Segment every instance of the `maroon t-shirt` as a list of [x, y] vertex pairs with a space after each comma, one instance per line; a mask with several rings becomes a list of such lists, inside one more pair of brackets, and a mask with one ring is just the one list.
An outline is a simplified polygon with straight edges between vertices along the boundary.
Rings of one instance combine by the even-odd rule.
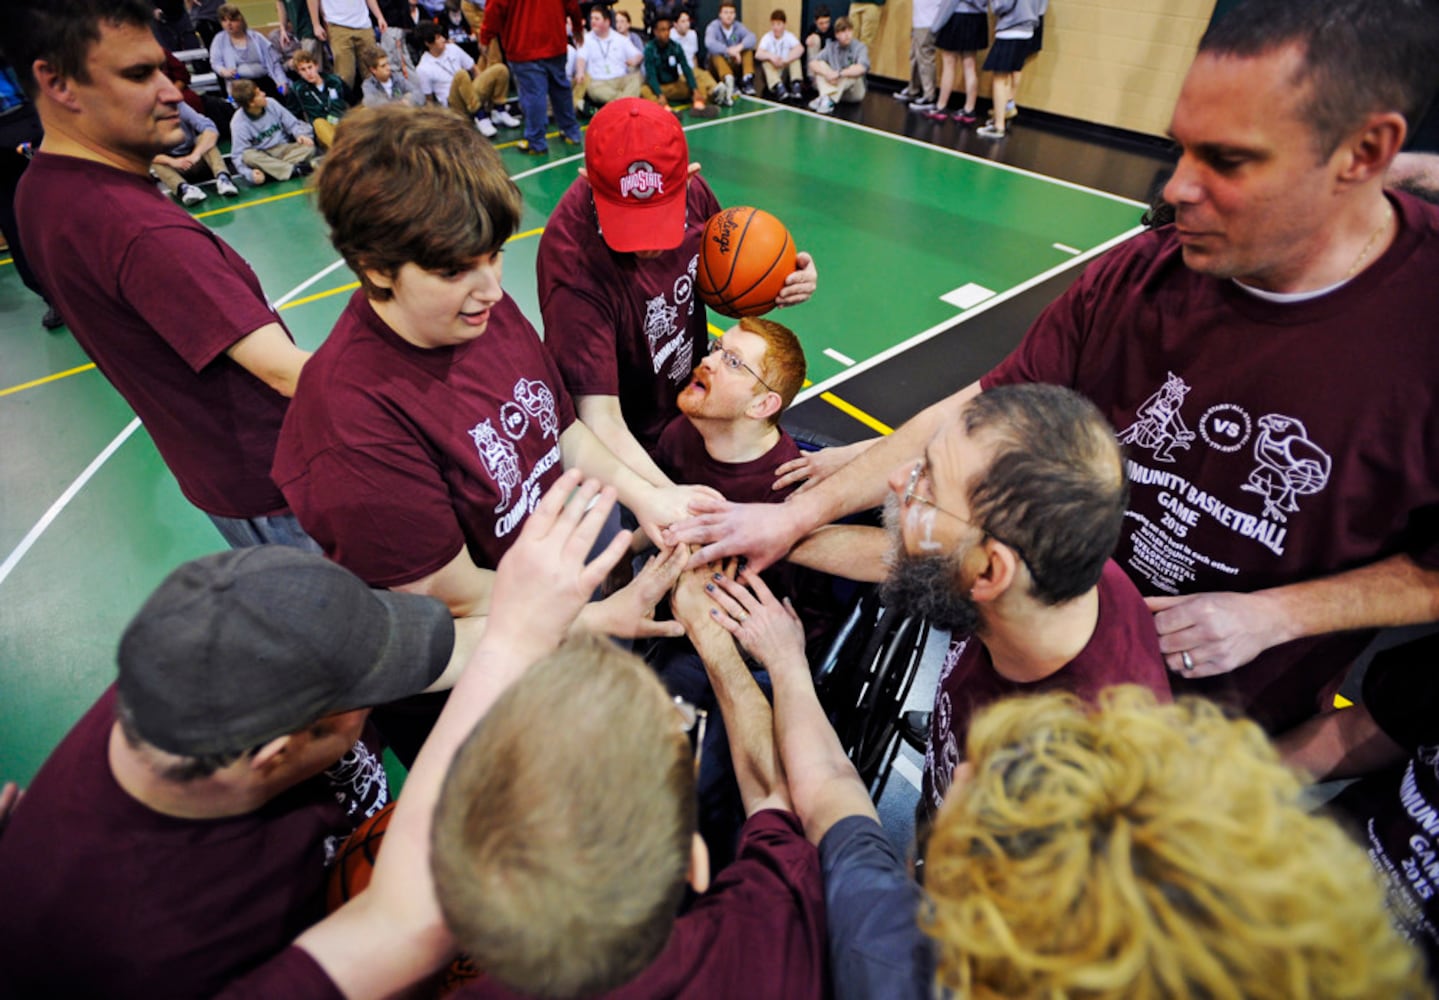
[[443, 568], [466, 545], [477, 566], [494, 568], [543, 492], [563, 473], [559, 438], [575, 419], [573, 405], [535, 331], [507, 294], [493, 309], [485, 333], [475, 340], [456, 346], [422, 349], [402, 339], [376, 314], [361, 290], [356, 292], [326, 342], [307, 363], [280, 437], [273, 473], [302, 524], [330, 557], [378, 588], [407, 584]]
[[249, 815], [215, 820], [184, 820], [156, 813], [124, 792], [112, 776], [106, 756], [116, 705], [113, 686], [87, 712], [42, 766], [0, 840], [0, 995], [17, 997], [208, 998], [228, 982], [268, 961], [323, 915], [326, 869], [340, 845], [357, 824], [389, 802], [389, 791], [377, 744], [359, 743], [329, 771], [288, 790]]
[[[1018, 381], [1069, 385], [1092, 399], [1119, 432], [1131, 482], [1129, 511], [1116, 558], [1145, 595], [1258, 590], [1351, 569], [1407, 552], [1425, 565], [1439, 567], [1439, 316], [1433, 284], [1439, 271], [1439, 209], [1402, 194], [1391, 194], [1401, 230], [1387, 253], [1343, 287], [1313, 300], [1283, 304], [1262, 300], [1232, 283], [1198, 274], [1185, 266], [1172, 227], [1142, 235], [1104, 256], [1041, 315], [1014, 353], [981, 380], [985, 388]], [[1350, 632], [1292, 642], [1266, 651], [1253, 663], [1217, 678], [1177, 683], [1176, 690], [1206, 694], [1240, 705], [1271, 731], [1281, 731], [1314, 713], [1320, 691], [1368, 642], [1369, 632]]]
[[707, 338], [707, 313], [693, 290], [703, 226], [721, 207], [704, 179], [694, 175], [687, 186], [685, 235], [679, 247], [649, 261], [609, 250], [600, 232], [589, 181], [576, 178], [547, 222], [537, 255], [538, 288], [546, 341], [571, 396], [617, 396], [629, 430], [651, 452], [665, 426], [677, 413], [676, 400], [703, 354]]
[[1167, 670], [1163, 664], [1153, 621], [1137, 590], [1113, 560], [1106, 562], [1098, 585], [1099, 613], [1094, 633], [1079, 654], [1056, 673], [1035, 682], [1021, 683], [1004, 678], [995, 669], [985, 645], [975, 636], [955, 637], [939, 674], [918, 808], [933, 818], [949, 788], [955, 768], [962, 759], [970, 721], [981, 708], [1010, 696], [1067, 691], [1092, 704], [1103, 689], [1120, 684], [1136, 684], [1149, 688], [1164, 703], [1171, 699]]
[[[657, 465], [676, 483], [711, 486], [729, 501], [740, 503], [780, 503], [798, 488], [798, 483], [777, 491], [771, 489], [777, 467], [801, 455], [800, 449], [792, 437], [781, 428], [779, 441], [764, 455], [750, 462], [726, 463], [710, 457], [702, 436], [688, 418], [680, 414], [665, 429], [653, 453]], [[766, 584], [779, 597], [789, 596], [804, 624], [809, 652], [818, 655], [824, 651], [818, 646], [829, 639], [843, 614], [843, 602], [836, 596], [831, 576], [782, 561], [762, 574]]]
[[[650, 966], [624, 986], [603, 995], [608, 1000], [733, 1000], [802, 1000], [826, 997], [827, 964], [823, 885], [818, 852], [805, 838], [801, 824], [793, 813], [764, 809], [750, 817], [743, 826], [735, 860], [719, 872], [710, 887], [676, 923], [667, 946]], [[460, 1000], [513, 1000], [521, 996], [489, 979], [481, 979], [455, 995]]]
[[283, 512], [286, 503], [268, 473], [288, 401], [223, 353], [247, 334], [278, 320], [250, 266], [220, 238], [158, 191], [149, 179], [83, 159], [38, 153], [21, 181], [16, 206], [29, 261], [83, 349], [139, 416], [185, 496], [201, 510], [224, 517], [253, 517]]

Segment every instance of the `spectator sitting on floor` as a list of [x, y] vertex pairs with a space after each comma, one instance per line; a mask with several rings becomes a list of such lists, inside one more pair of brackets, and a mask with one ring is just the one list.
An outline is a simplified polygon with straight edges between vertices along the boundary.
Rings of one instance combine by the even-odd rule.
[[224, 30], [215, 36], [210, 47], [210, 64], [216, 75], [230, 86], [237, 80], [253, 80], [269, 97], [280, 97], [286, 93], [289, 83], [277, 52], [259, 32], [249, 29], [246, 18], [238, 6], [227, 3], [219, 8], [220, 22]]
[[672, 38], [683, 50], [687, 60], [692, 69], [704, 69], [699, 53], [701, 40], [699, 34], [694, 30], [692, 14], [687, 10], [682, 10], [673, 18]]
[[478, 59], [479, 52], [477, 39], [469, 21], [461, 9], [460, 0], [445, 0], [445, 10], [435, 19], [450, 42], [457, 45], [473, 58]]
[[424, 104], [424, 97], [405, 76], [393, 72], [389, 56], [383, 50], [376, 48], [367, 51], [365, 57], [367, 75], [363, 85], [363, 106], [376, 107], [395, 102], [403, 102], [416, 106]]
[[186, 102], [177, 106], [185, 139], [165, 153], [156, 155], [151, 164], [151, 171], [171, 195], [186, 205], [193, 205], [205, 200], [205, 194], [193, 181], [215, 178], [217, 191], [226, 197], [238, 195], [238, 191], [218, 149], [218, 131], [213, 121], [197, 113]]
[[292, 115], [277, 99], [273, 101], [251, 81], [241, 79], [233, 83], [231, 91], [238, 108], [231, 120], [232, 147], [230, 157], [238, 172], [241, 166], [248, 167], [248, 179], [256, 185], [264, 184], [266, 177], [279, 181], [309, 174], [316, 151], [312, 128]]
[[421, 92], [442, 106], [473, 118], [479, 131], [488, 138], [495, 137], [499, 127], [516, 128], [522, 123], [503, 108], [509, 85], [509, 70], [504, 64], [492, 65], [482, 71], [468, 54], [447, 39], [435, 23], [424, 23], [417, 28], [415, 36], [425, 50], [416, 68]]
[[866, 75], [870, 68], [869, 53], [864, 43], [856, 40], [849, 19], [843, 16], [834, 22], [835, 38], [829, 42], [811, 62], [810, 68], [818, 95], [808, 106], [823, 115], [833, 112], [836, 102], [857, 103], [862, 101], [866, 92]]
[[674, 41], [670, 19], [661, 14], [653, 23], [653, 39], [645, 46], [644, 61], [645, 84], [640, 96], [662, 104], [691, 102], [696, 113], [702, 112], [715, 88], [714, 78], [704, 68], [692, 68], [682, 47]]
[[317, 60], [307, 51], [301, 49], [292, 57], [299, 80], [293, 85], [293, 96], [300, 109], [313, 128], [316, 141], [322, 149], [328, 149], [333, 140], [335, 126], [350, 107], [344, 96], [344, 86], [338, 77], [332, 74], [322, 74]]
[[597, 4], [589, 12], [590, 29], [578, 49], [572, 84], [576, 107], [583, 107], [587, 102], [597, 107], [622, 97], [640, 97], [642, 81], [638, 69], [645, 56], [612, 28], [615, 14], [607, 5]]
[[633, 28], [628, 13], [621, 9], [615, 9], [614, 14], [614, 29], [616, 33], [638, 51], [642, 52], [647, 40], [642, 32]]
[[771, 30], [758, 40], [755, 55], [763, 70], [767, 92], [774, 100], [798, 100], [802, 98], [802, 58], [804, 54], [804, 47], [786, 27], [786, 15], [783, 9], [777, 8], [771, 13]]
[[822, 4], [815, 9], [814, 17], [804, 39], [808, 58], [812, 60], [817, 57], [822, 48], [834, 39], [833, 19], [829, 8]]
[[754, 95], [754, 52], [758, 38], [738, 18], [737, 8], [733, 0], [722, 0], [717, 18], [708, 25], [704, 39], [705, 48], [708, 55], [711, 73], [724, 88], [729, 98], [736, 94], [736, 75], [741, 79], [737, 91], [750, 96]]

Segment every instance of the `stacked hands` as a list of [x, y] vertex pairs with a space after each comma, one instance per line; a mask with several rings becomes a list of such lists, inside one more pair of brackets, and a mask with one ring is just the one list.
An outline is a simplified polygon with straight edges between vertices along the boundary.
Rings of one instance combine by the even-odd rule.
[[808, 674], [804, 627], [788, 598], [778, 600], [754, 569], [747, 567], [740, 569], [736, 559], [722, 564], [708, 564], [685, 570], [680, 576], [671, 599], [673, 612], [697, 647], [727, 633], [754, 659], [772, 672], [799, 669]]

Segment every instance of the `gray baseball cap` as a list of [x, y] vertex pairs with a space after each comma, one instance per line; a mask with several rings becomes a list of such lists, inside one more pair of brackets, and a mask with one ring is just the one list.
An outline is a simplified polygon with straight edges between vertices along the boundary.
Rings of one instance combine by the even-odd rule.
[[327, 715], [390, 702], [422, 691], [443, 674], [454, 646], [454, 625], [446, 605], [434, 598], [371, 589], [353, 573], [317, 555], [279, 544], [229, 550], [191, 561], [173, 571], [143, 605], [122, 636], [118, 653], [118, 691], [144, 741], [164, 751], [189, 756], [240, 752], [301, 729]]

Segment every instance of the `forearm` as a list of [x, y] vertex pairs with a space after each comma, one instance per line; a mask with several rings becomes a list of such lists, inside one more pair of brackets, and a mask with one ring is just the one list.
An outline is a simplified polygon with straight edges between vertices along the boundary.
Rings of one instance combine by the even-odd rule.
[[466, 546], [461, 545], [459, 551], [448, 564], [433, 573], [414, 581], [390, 588], [397, 591], [434, 597], [444, 602], [456, 618], [487, 615], [495, 578], [494, 571], [480, 568], [473, 562]]
[[1421, 568], [1409, 555], [1400, 554], [1357, 569], [1306, 582], [1255, 592], [1254, 596], [1270, 601], [1279, 631], [1275, 644], [1293, 639], [1349, 630], [1411, 625], [1439, 620], [1439, 571]]
[[665, 487], [673, 484], [634, 436], [624, 421], [617, 396], [581, 396], [576, 399], [577, 414], [583, 423], [620, 463], [654, 486]]
[[737, 782], [747, 816], [763, 808], [790, 808], [788, 791], [775, 740], [773, 715], [770, 705], [741, 658], [733, 640], [716, 626], [705, 623], [687, 632], [703, 661], [724, 721]]
[[819, 701], [806, 664], [801, 662], [794, 665], [773, 665], [770, 670], [775, 699], [773, 708], [776, 738], [794, 809], [801, 818], [808, 838], [816, 845], [835, 822], [852, 814], [878, 818], [868, 791], [847, 756]]
[[196, 138], [194, 147], [190, 155], [197, 162], [218, 144], [218, 133], [210, 130], [205, 130]]
[[979, 392], [978, 382], [932, 405], [914, 416], [889, 435], [874, 442], [848, 464], [812, 488], [795, 494], [784, 506], [793, 509], [792, 518], [803, 529], [801, 535], [855, 512], [880, 505], [887, 493], [889, 474], [900, 463], [919, 459], [929, 441], [944, 422], [957, 416], [965, 403]]
[[1405, 751], [1384, 733], [1364, 706], [1357, 705], [1350, 708], [1328, 712], [1313, 718], [1275, 740], [1276, 747], [1287, 764], [1312, 776], [1319, 781], [1360, 776], [1405, 760]]
[[857, 525], [828, 525], [817, 529], [802, 539], [789, 553], [787, 561], [793, 564], [848, 579], [876, 583], [882, 581], [888, 574], [889, 541], [884, 530], [876, 527]]

